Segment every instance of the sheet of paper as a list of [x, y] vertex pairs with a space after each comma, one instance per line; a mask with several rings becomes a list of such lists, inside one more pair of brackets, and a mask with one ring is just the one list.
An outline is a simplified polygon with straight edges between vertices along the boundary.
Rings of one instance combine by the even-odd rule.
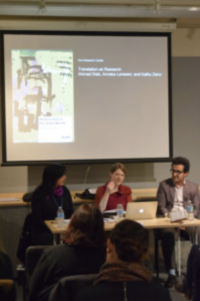
[[97, 189], [95, 188], [92, 188], [88, 189], [91, 194], [96, 194]]
[[111, 218], [104, 218], [104, 222], [107, 223], [111, 223], [115, 222], [115, 220]]
[[110, 214], [115, 214], [116, 213], [116, 209], [112, 209], [114, 210], [108, 210], [103, 212], [103, 213]]
[[0, 201], [6, 201], [4, 202], [9, 201], [11, 201], [16, 202], [14, 201], [19, 201], [19, 198], [0, 198]]

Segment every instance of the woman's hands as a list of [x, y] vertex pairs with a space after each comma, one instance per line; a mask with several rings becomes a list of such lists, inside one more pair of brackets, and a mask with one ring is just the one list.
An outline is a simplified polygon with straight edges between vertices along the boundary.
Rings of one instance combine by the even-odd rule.
[[99, 207], [101, 212], [102, 212], [106, 209], [108, 200], [110, 195], [111, 194], [117, 191], [118, 189], [118, 188], [114, 182], [115, 181], [110, 181], [107, 185], [106, 190], [100, 202]]
[[115, 183], [112, 181], [110, 181], [107, 186], [106, 189], [109, 194], [113, 193], [113, 192], [117, 191]]

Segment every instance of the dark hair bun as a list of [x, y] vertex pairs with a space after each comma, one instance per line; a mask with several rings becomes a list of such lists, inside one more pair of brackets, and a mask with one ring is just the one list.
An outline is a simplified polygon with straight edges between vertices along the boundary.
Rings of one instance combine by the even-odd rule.
[[138, 262], [142, 259], [143, 255], [147, 252], [148, 248], [148, 231], [144, 228], [138, 223], [134, 221], [130, 220], [124, 220], [116, 225], [114, 229], [112, 231], [110, 237], [111, 243], [115, 245], [115, 248], [118, 256], [122, 261], [129, 262]]

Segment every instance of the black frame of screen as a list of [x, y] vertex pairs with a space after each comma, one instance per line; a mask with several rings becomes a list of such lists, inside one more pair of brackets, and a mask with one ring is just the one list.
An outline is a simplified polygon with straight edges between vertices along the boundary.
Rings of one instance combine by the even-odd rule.
[[173, 129], [172, 118], [172, 80], [171, 57], [171, 33], [167, 32], [142, 32], [110, 31], [55, 31], [34, 31], [30, 30], [26, 31], [19, 30], [15, 31], [11, 30], [5, 30], [0, 32], [1, 48], [1, 79], [2, 85], [1, 94], [2, 124], [2, 162], [1, 166], [20, 166], [43, 165], [48, 164], [56, 160], [21, 161], [7, 161], [6, 150], [6, 121], [5, 88], [5, 78], [4, 55], [4, 35], [12, 34], [21, 35], [40, 35], [53, 36], [59, 35], [70, 36], [78, 36], [76, 35], [85, 36], [156, 36], [167, 37], [168, 47], [168, 107], [169, 117], [168, 115], [169, 123], [169, 157], [159, 158], [128, 158], [130, 159], [120, 158], [96, 159], [86, 160], [82, 159], [70, 160], [57, 160], [55, 162], [60, 162], [64, 164], [96, 164], [121, 162], [126, 163], [137, 163], [160, 162], [170, 162], [173, 157], [173, 134], [172, 127]]

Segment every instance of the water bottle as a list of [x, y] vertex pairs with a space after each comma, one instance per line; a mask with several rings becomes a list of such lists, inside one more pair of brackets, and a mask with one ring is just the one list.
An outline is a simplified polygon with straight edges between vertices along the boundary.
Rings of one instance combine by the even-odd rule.
[[188, 220], [192, 221], [194, 218], [193, 205], [191, 201], [191, 200], [188, 201], [187, 210], [188, 216]]
[[124, 216], [124, 209], [122, 204], [118, 204], [116, 209], [117, 217], [118, 219], [122, 219]]
[[64, 225], [64, 212], [62, 208], [63, 207], [58, 207], [57, 216], [57, 224], [59, 228], [62, 228]]

